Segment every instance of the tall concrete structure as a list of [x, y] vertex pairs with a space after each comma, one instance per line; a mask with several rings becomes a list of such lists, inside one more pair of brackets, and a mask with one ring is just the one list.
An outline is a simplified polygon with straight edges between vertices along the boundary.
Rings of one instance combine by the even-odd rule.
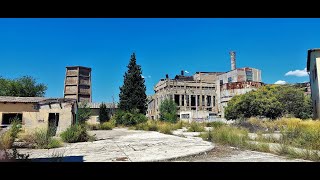
[[248, 67], [242, 68], [236, 68], [236, 63], [235, 52], [230, 52], [231, 62], [231, 71], [225, 72], [197, 72], [192, 76], [185, 76], [183, 72], [179, 75], [177, 75], [171, 80], [167, 74], [165, 79], [161, 79], [154, 87], [155, 94], [148, 100], [148, 109], [147, 114], [150, 119], [159, 119], [159, 108], [162, 101], [167, 98], [174, 100], [178, 106], [178, 112], [177, 116], [184, 120], [205, 119], [209, 119], [217, 117], [224, 117], [224, 108], [232, 97], [236, 95], [245, 93], [258, 88], [263, 85], [261, 78], [261, 71], [257, 69]]
[[82, 102], [86, 101], [88, 102], [92, 102], [92, 98], [91, 79], [91, 68], [79, 66], [68, 66], [70, 67], [66, 67], [66, 74], [64, 90], [64, 97], [67, 98], [72, 98], [77, 100], [77, 102]]
[[313, 110], [313, 118], [316, 119], [320, 119], [320, 99], [319, 95], [320, 95], [319, 81], [318, 77], [320, 66], [320, 48], [315, 48], [317, 49], [310, 49], [308, 50], [307, 61], [307, 71], [309, 74], [311, 91], [311, 95]]
[[236, 53], [233, 51], [230, 52], [231, 60], [231, 70], [235, 70], [236, 68]]

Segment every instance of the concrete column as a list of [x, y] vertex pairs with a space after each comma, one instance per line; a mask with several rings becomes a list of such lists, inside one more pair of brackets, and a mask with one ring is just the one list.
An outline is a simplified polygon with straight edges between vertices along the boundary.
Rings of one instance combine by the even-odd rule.
[[189, 95], [189, 108], [191, 111], [191, 95]]
[[202, 110], [203, 109], [202, 102], [203, 101], [202, 97], [202, 93], [200, 93], [199, 99], [200, 97], [199, 102], [199, 108], [200, 106], [199, 110]]
[[182, 96], [183, 95], [179, 94], [179, 106], [181, 110], [182, 104]]
[[[195, 103], [196, 107], [199, 107], [198, 99], [198, 95], [195, 95], [195, 100], [196, 102]], [[198, 110], [199, 110], [199, 109], [198, 108]]]
[[185, 93], [184, 96], [184, 110], [187, 110], [187, 103], [186, 105], [187, 99], [186, 101], [187, 98]]

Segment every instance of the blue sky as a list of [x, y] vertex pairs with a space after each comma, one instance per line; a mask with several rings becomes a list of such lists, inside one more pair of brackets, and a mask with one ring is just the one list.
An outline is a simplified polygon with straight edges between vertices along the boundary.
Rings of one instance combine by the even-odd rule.
[[296, 18], [284, 19], [276, 18], [266, 19], [262, 18], [244, 19], [237, 18], [233, 19], [209, 18], [140, 18], [136, 19], [132, 18], [125, 19], [121, 18], [96, 18], [72, 19], [62, 18], [58, 19], [50, 18], [21, 19], [3, 18], [0, 22], [0, 76], [7, 78], [15, 78], [25, 75], [34, 76], [38, 82], [45, 83], [48, 87], [46, 97], [63, 97], [65, 67], [75, 65], [88, 66], [92, 68], [92, 79], [93, 101], [98, 102], [112, 102], [112, 95], [118, 101], [119, 88], [123, 82], [123, 77], [132, 52], [136, 53], [137, 63], [141, 65], [145, 77], [148, 96], [153, 94], [153, 86], [167, 74], [172, 78], [182, 70], [188, 71], [190, 76], [197, 71], [230, 71], [230, 60], [229, 51], [234, 50], [237, 54], [237, 67], [251, 67], [261, 69], [263, 82], [272, 83], [283, 81], [290, 83], [309, 81], [308, 77], [304, 71], [308, 48], [320, 48], [320, 19], [314, 18], [310, 19]]

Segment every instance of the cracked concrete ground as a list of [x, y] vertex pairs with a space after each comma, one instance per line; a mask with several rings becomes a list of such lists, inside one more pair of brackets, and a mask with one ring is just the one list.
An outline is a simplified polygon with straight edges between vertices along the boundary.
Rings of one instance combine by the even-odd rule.
[[128, 130], [124, 128], [115, 128], [114, 130], [104, 131], [90, 131], [90, 134], [95, 134], [98, 140], [93, 142], [85, 142], [66, 144], [64, 147], [46, 150], [44, 149], [18, 149], [19, 153], [29, 154], [31, 158], [66, 157], [74, 156], [83, 157], [83, 161], [88, 162], [101, 162], [124, 161], [133, 161], [137, 162], [150, 161], [161, 161], [178, 157], [201, 153], [213, 149], [214, 145], [212, 143], [204, 141], [200, 138], [186, 138], [170, 135], [163, 134], [158, 132]]
[[289, 159], [285, 157], [275, 155], [270, 153], [266, 153], [246, 150], [242, 150], [228, 146], [215, 145], [212, 143], [204, 141], [197, 136], [201, 133], [197, 132], [185, 132], [186, 129], [177, 130], [172, 133], [175, 135], [168, 135], [150, 131], [142, 131], [130, 130], [123, 128], [114, 128], [116, 129], [105, 131], [90, 131], [89, 133], [96, 136], [99, 141], [65, 144], [65, 147], [47, 150], [43, 149], [19, 149], [19, 152], [25, 154], [30, 154], [30, 158], [67, 157], [73, 156], [82, 157], [84, 162], [137, 162], [150, 161], [205, 162], [303, 162], [306, 160], [296, 159]]

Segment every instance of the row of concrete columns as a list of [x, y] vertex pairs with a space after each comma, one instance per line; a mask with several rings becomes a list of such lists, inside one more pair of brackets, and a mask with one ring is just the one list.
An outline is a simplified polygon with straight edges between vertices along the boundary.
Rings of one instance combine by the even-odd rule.
[[[211, 95], [194, 95], [192, 96], [195, 96], [195, 101], [198, 102], [198, 96], [199, 96], [199, 102], [198, 104], [194, 103], [199, 107], [203, 107], [201, 106], [208, 107], [214, 107], [215, 105], [215, 96]], [[175, 101], [175, 95], [178, 95], [179, 97], [179, 105], [180, 107], [184, 107], [191, 106], [191, 97], [192, 95], [178, 94], [172, 94], [171, 97], [172, 95], [172, 100]], [[211, 101], [209, 106], [207, 106], [207, 97], [211, 97]], [[188, 106], [187, 104], [187, 97], [188, 95], [189, 102]], [[184, 97], [182, 101], [182, 96], [184, 96]], [[204, 101], [203, 99], [202, 96], [204, 97]], [[183, 100], [183, 105], [182, 106], [182, 102]], [[203, 103], [204, 102], [204, 105]]]

